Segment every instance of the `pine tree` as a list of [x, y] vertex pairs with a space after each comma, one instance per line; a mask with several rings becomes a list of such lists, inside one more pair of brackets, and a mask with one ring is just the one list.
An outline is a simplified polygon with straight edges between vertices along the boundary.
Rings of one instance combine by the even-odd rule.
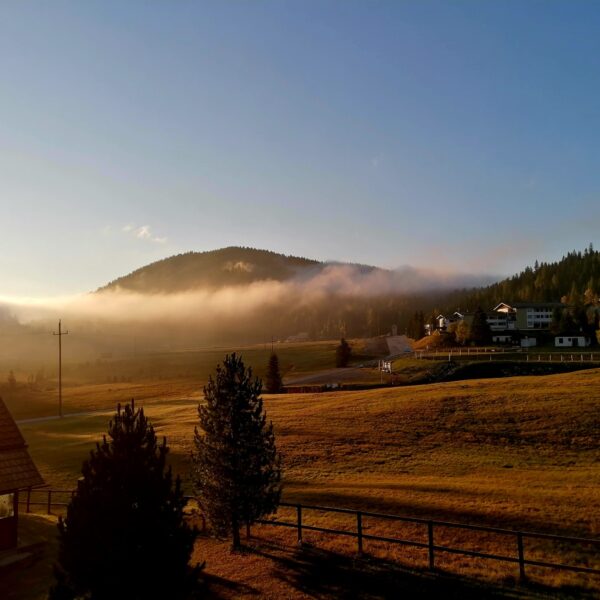
[[272, 353], [269, 360], [266, 378], [266, 391], [273, 394], [281, 392], [283, 384], [280, 372], [278, 357], [276, 353]]
[[340, 341], [340, 345], [336, 349], [336, 368], [342, 368], [347, 367], [352, 351], [350, 346], [343, 337]]
[[487, 315], [479, 306], [474, 314], [472, 322], [470, 326], [470, 341], [478, 345], [484, 345], [490, 343], [492, 338], [490, 326], [487, 321]]
[[186, 503], [178, 476], [174, 482], [171, 470], [165, 463], [168, 450], [166, 439], [160, 444], [142, 409], [135, 410], [133, 401], [122, 409], [119, 405], [115, 416], [109, 424], [108, 434], [84, 462], [78, 488], [67, 509], [66, 519], [59, 519], [59, 545], [58, 562], [55, 568], [57, 583], [51, 590], [49, 598], [58, 599], [86, 597], [96, 600], [124, 599], [187, 598], [193, 594], [200, 567], [190, 567], [189, 562], [196, 533], [184, 520], [183, 510]]
[[258, 519], [275, 511], [279, 503], [281, 492], [280, 456], [277, 452], [272, 423], [268, 424], [261, 399], [262, 383], [258, 378], [253, 378], [251, 368], [246, 368], [241, 358], [235, 354], [226, 356], [222, 365], [217, 366], [215, 377], [211, 376], [204, 390], [205, 403], [199, 406], [200, 431], [196, 427], [193, 478], [200, 504], [205, 511], [215, 532], [222, 535], [232, 534], [234, 549], [240, 546], [239, 527], [245, 523], [247, 528]]

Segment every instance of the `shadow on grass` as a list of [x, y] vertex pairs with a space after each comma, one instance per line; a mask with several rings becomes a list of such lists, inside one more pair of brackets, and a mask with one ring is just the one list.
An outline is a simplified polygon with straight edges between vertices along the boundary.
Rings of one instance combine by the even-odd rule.
[[464, 600], [494, 599], [589, 598], [593, 596], [580, 589], [560, 590], [538, 585], [516, 586], [514, 582], [504, 587], [471, 579], [438, 572], [429, 572], [410, 570], [390, 562], [370, 557], [356, 558], [309, 546], [282, 552], [282, 547], [266, 544], [254, 549], [256, 553], [271, 561], [274, 566], [273, 577], [285, 582], [289, 586], [311, 597], [323, 599], [361, 599], [436, 598]]
[[0, 599], [5, 600], [23, 600], [33, 598], [46, 598], [49, 588], [54, 582], [52, 566], [56, 558], [58, 547], [58, 531], [55, 521], [44, 516], [33, 514], [22, 514], [19, 519], [19, 538], [21, 544], [30, 544], [45, 541], [44, 545], [31, 562], [0, 572]]
[[[591, 537], [588, 531], [571, 527], [562, 527], [554, 522], [550, 524], [541, 517], [537, 518], [510, 514], [493, 518], [488, 513], [471, 509], [443, 507], [433, 506], [426, 503], [405, 502], [398, 499], [389, 499], [382, 496], [376, 497], [366, 494], [337, 492], [326, 489], [325, 491], [313, 490], [304, 490], [286, 497], [286, 501], [291, 503], [298, 502], [305, 504], [345, 508], [444, 521], [451, 521], [495, 527], [501, 527], [524, 531], [535, 531], [557, 535]], [[344, 487], [358, 489], [362, 486], [349, 485]]]
[[237, 582], [221, 577], [207, 573], [201, 575], [202, 583], [202, 588], [206, 593], [206, 597], [216, 600], [234, 598], [242, 596], [260, 596], [260, 591], [249, 585]]

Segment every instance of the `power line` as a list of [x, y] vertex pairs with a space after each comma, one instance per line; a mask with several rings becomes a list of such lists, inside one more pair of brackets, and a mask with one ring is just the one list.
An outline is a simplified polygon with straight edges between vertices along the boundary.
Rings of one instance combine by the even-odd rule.
[[53, 335], [58, 336], [59, 348], [59, 372], [58, 370], [59, 378], [59, 417], [63, 417], [62, 410], [62, 336], [68, 334], [68, 331], [62, 331], [61, 326], [61, 320], [59, 320], [58, 325], [58, 333], [54, 332], [53, 331]]

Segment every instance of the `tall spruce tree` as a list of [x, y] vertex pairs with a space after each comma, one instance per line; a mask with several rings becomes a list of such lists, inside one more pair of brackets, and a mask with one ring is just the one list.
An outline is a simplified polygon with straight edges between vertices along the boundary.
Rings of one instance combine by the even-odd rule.
[[115, 599], [187, 598], [195, 596], [199, 567], [190, 567], [189, 563], [196, 533], [184, 520], [183, 510], [186, 503], [178, 476], [174, 481], [171, 470], [165, 464], [168, 448], [165, 437], [160, 445], [152, 426], [147, 420], [142, 409], [135, 409], [133, 401], [122, 409], [120, 404], [103, 440], [90, 454], [90, 458], [84, 462], [78, 488], [67, 509], [66, 519], [59, 519], [59, 554], [55, 571], [57, 582], [50, 592], [50, 599], [89, 598], [94, 600]]
[[342, 338], [339, 345], [336, 349], [336, 368], [342, 368], [347, 367], [351, 356], [352, 351], [350, 346], [346, 340]]
[[266, 382], [265, 388], [268, 393], [280, 393], [283, 386], [282, 378], [280, 373], [279, 360], [277, 354], [273, 352], [270, 357], [267, 369]]
[[489, 344], [492, 339], [492, 335], [490, 327], [487, 321], [487, 315], [479, 306], [474, 314], [472, 322], [470, 326], [470, 341], [478, 345]]
[[276, 449], [272, 423], [268, 423], [261, 398], [262, 382], [252, 376], [252, 368], [246, 368], [241, 357], [234, 354], [226, 356], [222, 366], [218, 364], [215, 376], [210, 378], [204, 389], [205, 403], [199, 406], [200, 429], [196, 428], [193, 478], [199, 501], [216, 533], [223, 535], [232, 535], [234, 549], [240, 547], [239, 527], [244, 523], [248, 527], [258, 519], [275, 511], [279, 503], [281, 492], [281, 480], [280, 457]]

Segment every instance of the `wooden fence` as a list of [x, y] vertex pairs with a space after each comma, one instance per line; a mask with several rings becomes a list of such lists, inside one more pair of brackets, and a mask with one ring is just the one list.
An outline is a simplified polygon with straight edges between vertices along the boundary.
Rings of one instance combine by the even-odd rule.
[[[261, 525], [294, 528], [297, 532], [298, 544], [303, 542], [303, 531], [312, 531], [355, 538], [357, 542], [356, 548], [359, 555], [363, 554], [366, 541], [375, 541], [415, 547], [427, 550], [429, 567], [432, 571], [435, 567], [436, 553], [446, 553], [493, 560], [518, 564], [520, 577], [525, 578], [525, 569], [526, 565], [596, 575], [600, 575], [600, 568], [596, 568], [530, 559], [526, 557], [526, 539], [549, 540], [569, 544], [585, 545], [600, 549], [600, 539], [596, 539], [562, 536], [544, 533], [499, 528], [445, 521], [427, 519], [325, 506], [294, 504], [282, 502], [280, 506], [294, 509], [296, 514], [295, 522], [270, 519], [258, 521]], [[495, 554], [435, 544], [435, 532], [442, 528], [448, 528], [482, 532], [515, 538], [515, 556]], [[383, 520], [417, 524], [423, 527], [424, 538], [428, 541], [418, 541], [365, 533], [363, 522], [364, 517]], [[352, 515], [356, 521], [354, 530], [335, 529], [304, 524], [303, 513], [309, 510], [330, 513]]]
[[459, 360], [475, 361], [480, 360], [538, 362], [565, 363], [600, 363], [600, 353], [587, 351], [583, 349], [559, 349], [554, 351], [531, 348], [520, 350], [497, 348], [449, 348], [426, 351], [416, 351], [407, 355], [417, 359], [442, 361]]
[[[257, 523], [266, 526], [292, 528], [296, 530], [298, 543], [303, 544], [303, 532], [308, 531], [355, 538], [357, 554], [363, 555], [367, 541], [376, 541], [419, 548], [427, 551], [429, 569], [435, 569], [437, 555], [447, 553], [511, 563], [518, 565], [520, 578], [524, 579], [526, 575], [526, 566], [548, 568], [592, 575], [600, 575], [600, 568], [538, 560], [526, 556], [526, 541], [533, 539], [553, 541], [563, 544], [582, 545], [594, 549], [594, 555], [600, 563], [600, 539], [556, 535], [546, 533], [499, 528], [463, 523], [420, 518], [326, 506], [298, 504], [282, 502], [279, 507], [291, 509], [295, 512], [294, 522], [275, 519], [261, 519]], [[453, 529], [482, 532], [499, 536], [513, 538], [515, 546], [515, 555], [505, 555], [453, 547], [436, 543], [436, 533], [442, 529]], [[415, 524], [422, 527], [423, 541], [419, 541], [366, 533], [363, 521], [364, 518]], [[31, 512], [32, 506], [42, 506], [49, 515], [53, 506], [64, 508], [76, 492], [72, 490], [39, 489], [26, 491], [25, 499], [19, 501], [26, 506], [26, 512]], [[334, 513], [352, 516], [355, 524], [353, 530], [337, 529], [310, 525], [303, 521], [306, 511], [317, 511], [321, 513]], [[206, 519], [201, 513], [202, 531], [206, 529]], [[32, 494], [42, 495], [43, 499], [39, 501], [32, 500]], [[196, 500], [191, 496], [186, 496], [188, 502]], [[56, 499], [62, 495], [62, 502]]]

